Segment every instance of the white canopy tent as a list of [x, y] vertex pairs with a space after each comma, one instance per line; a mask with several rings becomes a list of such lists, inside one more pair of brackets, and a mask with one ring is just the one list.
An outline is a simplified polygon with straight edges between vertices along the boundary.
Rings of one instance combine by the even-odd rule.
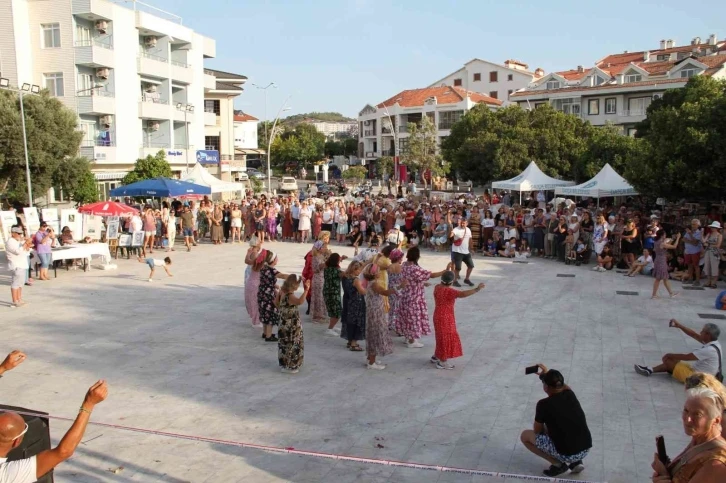
[[594, 198], [637, 195], [638, 193], [628, 182], [613, 169], [607, 162], [600, 171], [600, 172], [587, 182], [574, 186], [560, 187], [555, 190], [556, 195], [586, 196]]
[[212, 193], [244, 192], [245, 188], [245, 185], [241, 183], [227, 182], [221, 180], [210, 173], [200, 164], [196, 163], [194, 167], [182, 175], [181, 179], [184, 181], [191, 182], [196, 184], [210, 187]]
[[497, 189], [506, 189], [520, 192], [520, 204], [521, 202], [521, 193], [524, 191], [539, 191], [554, 190], [560, 187], [575, 185], [573, 181], [566, 181], [550, 177], [540, 170], [533, 160], [522, 173], [515, 177], [507, 180], [492, 182], [492, 188]]

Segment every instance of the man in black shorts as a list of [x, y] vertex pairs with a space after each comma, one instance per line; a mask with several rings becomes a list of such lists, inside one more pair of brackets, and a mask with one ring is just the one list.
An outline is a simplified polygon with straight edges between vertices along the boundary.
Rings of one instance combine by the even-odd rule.
[[467, 268], [466, 276], [463, 282], [471, 286], [475, 285], [470, 280], [470, 276], [473, 270], [474, 266], [473, 260], [470, 252], [472, 240], [471, 230], [467, 226], [467, 219], [463, 217], [459, 220], [459, 225], [452, 230], [450, 234], [452, 241], [451, 249], [452, 253], [452, 260], [455, 265], [455, 280], [452, 284], [456, 287], [461, 287], [459, 280], [462, 263], [466, 264]]

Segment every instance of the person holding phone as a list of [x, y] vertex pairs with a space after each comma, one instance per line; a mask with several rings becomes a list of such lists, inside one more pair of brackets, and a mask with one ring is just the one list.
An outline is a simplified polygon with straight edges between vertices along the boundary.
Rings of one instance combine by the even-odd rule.
[[592, 438], [587, 423], [585, 414], [574, 392], [565, 383], [563, 375], [558, 370], [549, 370], [542, 363], [527, 369], [525, 373], [537, 373], [547, 397], [537, 402], [533, 429], [524, 430], [520, 437], [521, 441], [530, 452], [550, 462], [551, 466], [542, 473], [549, 477], [554, 477], [566, 472], [579, 473], [584, 470], [583, 461], [592, 446]]

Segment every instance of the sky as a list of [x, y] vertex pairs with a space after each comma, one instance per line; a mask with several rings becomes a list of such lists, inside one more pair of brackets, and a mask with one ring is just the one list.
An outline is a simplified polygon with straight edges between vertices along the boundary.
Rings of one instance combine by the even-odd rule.
[[378, 103], [405, 89], [424, 87], [455, 71], [474, 57], [500, 63], [510, 58], [526, 62], [532, 71], [539, 66], [547, 72], [592, 65], [607, 54], [658, 48], [660, 39], [674, 39], [677, 45], [688, 44], [696, 35], [706, 40], [712, 32], [720, 39], [726, 38], [726, 2], [711, 0], [696, 2], [665, 0], [610, 0], [606, 2], [551, 0], [545, 1], [433, 0], [145, 0], [150, 4], [181, 16], [185, 25], [216, 40], [216, 58], [205, 61], [206, 67], [242, 74], [249, 78], [244, 92], [236, 99], [235, 106], [262, 120], [265, 116], [265, 95], [251, 83], [263, 86], [273, 82], [278, 86], [267, 90], [266, 118], [273, 119], [286, 100], [292, 114], [315, 111], [336, 111], [354, 118], [365, 105]]

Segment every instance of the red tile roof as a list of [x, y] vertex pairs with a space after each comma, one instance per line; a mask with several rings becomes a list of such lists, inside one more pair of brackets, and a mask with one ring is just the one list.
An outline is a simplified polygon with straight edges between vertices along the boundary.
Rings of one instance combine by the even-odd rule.
[[237, 122], [254, 121], [258, 121], [258, 119], [248, 114], [244, 113], [240, 114], [242, 115], [234, 115], [233, 120]]
[[722, 54], [714, 55], [710, 56], [698, 57], [696, 60], [706, 65], [710, 68], [715, 68], [720, 67], [726, 63], [726, 53]]
[[377, 105], [378, 108], [394, 106], [397, 102], [402, 107], [412, 107], [423, 106], [425, 101], [432, 97], [436, 97], [438, 104], [454, 104], [463, 101], [468, 96], [474, 102], [495, 105], [501, 105], [503, 101], [472, 91], [467, 91], [461, 87], [445, 86], [434, 87], [408, 90], [405, 90]]
[[569, 81], [572, 80], [579, 80], [583, 78], [587, 73], [584, 69], [581, 71], [578, 69], [570, 69], [572, 70], [560, 71], [554, 73], [564, 78]]

